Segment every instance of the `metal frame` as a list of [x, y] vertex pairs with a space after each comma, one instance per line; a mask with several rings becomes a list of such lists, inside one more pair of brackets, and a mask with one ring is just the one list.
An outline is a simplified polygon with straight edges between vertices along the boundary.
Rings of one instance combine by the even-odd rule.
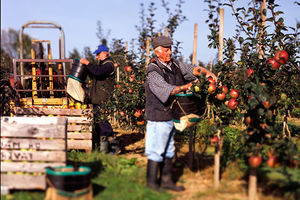
[[[71, 66], [73, 62], [73, 60], [71, 59], [13, 59], [13, 63], [14, 81], [14, 88], [17, 92], [24, 91], [34, 91], [33, 89], [18, 89], [17, 86], [17, 77], [21, 77], [21, 79], [25, 77], [49, 77], [49, 75], [24, 75], [24, 73], [20, 75], [17, 74], [17, 63], [23, 64], [23, 63], [42, 62], [49, 63], [53, 62], [57, 63], [61, 63], [65, 64], [66, 63], [70, 63]], [[68, 76], [66, 75], [50, 75], [53, 77], [62, 77], [66, 78]], [[53, 89], [53, 91], [66, 91], [66, 89]], [[50, 90], [40, 90], [36, 89], [35, 91], [48, 91]]]
[[[53, 22], [47, 21], [28, 21], [28, 22], [24, 24], [21, 28], [19, 33], [20, 49], [20, 60], [24, 59], [23, 54], [23, 32], [25, 28], [55, 28], [59, 29], [61, 33], [61, 37], [59, 45], [60, 50], [59, 59], [65, 59], [65, 37], [64, 32], [61, 26]], [[21, 62], [21, 75], [24, 75], [24, 64]], [[64, 62], [63, 65], [63, 75], [66, 75], [65, 64]], [[24, 79], [25, 78], [21, 77], [21, 85], [24, 86]]]

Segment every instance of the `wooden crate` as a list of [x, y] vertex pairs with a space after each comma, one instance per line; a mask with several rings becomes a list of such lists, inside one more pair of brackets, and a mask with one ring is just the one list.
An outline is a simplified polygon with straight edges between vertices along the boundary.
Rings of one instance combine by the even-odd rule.
[[66, 166], [66, 127], [67, 121], [65, 117], [40, 118], [32, 117], [1, 117], [1, 188], [12, 189], [45, 189], [46, 184], [45, 179], [45, 166]]
[[40, 107], [32, 108], [27, 108], [15, 107], [14, 110], [15, 115], [18, 116], [22, 115], [31, 116], [45, 117], [50, 116], [65, 116], [67, 119], [67, 146], [68, 150], [75, 149], [84, 150], [89, 153], [92, 149], [92, 109], [74, 109], [52, 108], [44, 108]]

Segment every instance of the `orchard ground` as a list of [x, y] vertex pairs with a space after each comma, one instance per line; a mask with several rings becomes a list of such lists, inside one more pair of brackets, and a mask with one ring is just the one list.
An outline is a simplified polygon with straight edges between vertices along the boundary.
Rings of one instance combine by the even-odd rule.
[[[94, 195], [94, 199], [119, 199], [126, 200], [137, 199], [188, 200], [192, 199], [211, 200], [242, 200], [247, 199], [248, 181], [247, 165], [242, 165], [238, 160], [231, 162], [226, 166], [222, 165], [221, 159], [221, 179], [219, 189], [215, 190], [213, 186], [214, 160], [214, 146], [210, 144], [200, 146], [198, 140], [195, 144], [194, 152], [190, 154], [189, 138], [189, 134], [185, 135], [178, 133], [175, 137], [176, 151], [175, 162], [173, 171], [174, 177], [178, 184], [185, 186], [186, 190], [181, 192], [175, 192], [162, 190], [154, 191], [146, 187], [146, 169], [147, 159], [144, 153], [145, 139], [144, 141], [145, 132], [131, 131], [126, 131], [120, 128], [114, 129], [120, 142], [120, 151], [118, 155], [101, 154], [96, 151], [88, 154], [80, 151], [72, 151], [68, 152], [68, 164], [77, 163], [91, 167], [92, 171], [92, 182]], [[260, 200], [294, 200], [299, 199], [300, 191], [300, 167], [284, 169], [282, 167], [274, 168], [268, 168], [264, 162], [258, 171], [258, 196]], [[45, 195], [45, 191], [11, 191], [10, 195], [1, 196], [1, 200], [12, 199], [20, 200], [27, 199], [33, 200], [44, 199]], [[300, 118], [289, 118], [292, 135], [297, 145], [300, 150]], [[231, 130], [239, 130], [240, 126], [233, 126]]]
[[[175, 165], [173, 171], [174, 175], [174, 179], [178, 181], [177, 183], [185, 186], [186, 190], [181, 192], [171, 192], [176, 200], [186, 199], [217, 200], [238, 200], [247, 199], [248, 181], [248, 176], [242, 172], [237, 161], [232, 163], [221, 172], [221, 178], [219, 190], [215, 190], [213, 184], [214, 162], [214, 146], [209, 146], [203, 154], [203, 147], [199, 146], [199, 142], [195, 144], [195, 151], [193, 154], [193, 165], [189, 167], [189, 160], [191, 159], [189, 149], [189, 141], [177, 135], [176, 140], [176, 148]], [[124, 157], [128, 159], [137, 158], [136, 164], [146, 169], [147, 159], [144, 153], [144, 134], [142, 133], [126, 131], [120, 129], [116, 129], [117, 135], [120, 140], [121, 151], [120, 156]], [[281, 200], [288, 198], [284, 195], [285, 191], [276, 191], [276, 184], [272, 183], [276, 178], [275, 179], [276, 174], [273, 174], [269, 176], [269, 180], [263, 180], [258, 183], [258, 196], [260, 200]], [[295, 128], [296, 126], [298, 131], [300, 130], [300, 118], [289, 118], [289, 120]], [[300, 148], [300, 143], [299, 132], [298, 134], [298, 138], [295, 139], [299, 150]], [[266, 166], [262, 168], [264, 172], [272, 169]], [[300, 178], [300, 170], [299, 167], [296, 171], [298, 177]], [[295, 199], [299, 196], [295, 197], [288, 197], [290, 199]], [[274, 180], [272, 180], [272, 175], [274, 175]], [[280, 171], [281, 169], [276, 169]]]

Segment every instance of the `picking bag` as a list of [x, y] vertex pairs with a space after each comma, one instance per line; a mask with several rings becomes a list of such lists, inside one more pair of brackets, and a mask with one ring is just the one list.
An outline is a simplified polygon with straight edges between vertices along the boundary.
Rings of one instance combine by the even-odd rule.
[[193, 93], [186, 93], [184, 94], [176, 94], [173, 102], [171, 107], [172, 111], [174, 125], [176, 129], [182, 132], [184, 129], [190, 127], [196, 123], [200, 121], [200, 116], [202, 116], [205, 112], [206, 105], [205, 100], [205, 98], [201, 99], [193, 95]]

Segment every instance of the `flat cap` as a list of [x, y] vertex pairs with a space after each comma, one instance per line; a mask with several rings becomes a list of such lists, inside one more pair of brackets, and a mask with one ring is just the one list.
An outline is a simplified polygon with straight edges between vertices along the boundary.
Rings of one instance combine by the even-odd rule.
[[172, 41], [169, 37], [164, 36], [161, 36], [154, 38], [152, 42], [152, 46], [154, 49], [158, 47], [159, 46], [165, 47], [169, 47], [172, 46], [173, 42]]

